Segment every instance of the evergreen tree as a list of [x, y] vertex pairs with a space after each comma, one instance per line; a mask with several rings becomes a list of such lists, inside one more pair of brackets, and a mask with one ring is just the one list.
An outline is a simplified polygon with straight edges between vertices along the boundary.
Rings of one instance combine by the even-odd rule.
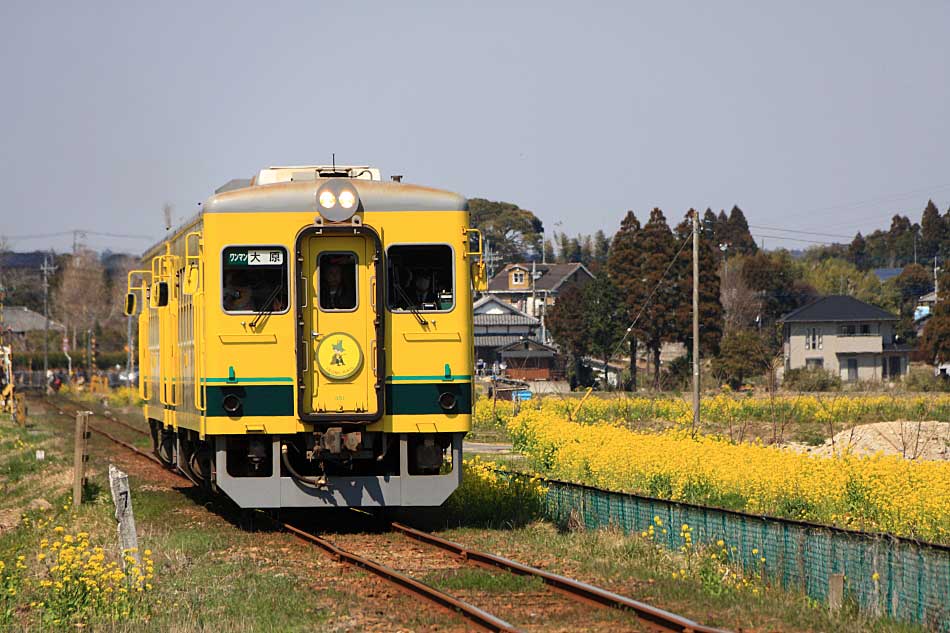
[[757, 252], [758, 248], [750, 232], [748, 224], [743, 212], [738, 206], [734, 206], [731, 211], [728, 219], [730, 247], [734, 252], [745, 255], [750, 255]]
[[602, 230], [598, 230], [595, 234], [593, 240], [593, 260], [601, 269], [606, 266], [609, 253], [610, 241]]
[[869, 267], [869, 259], [867, 251], [867, 244], [862, 234], [858, 232], [848, 248], [848, 260], [860, 270], [867, 270]]
[[627, 324], [627, 312], [620, 292], [607, 275], [602, 273], [584, 287], [584, 301], [586, 320], [586, 331], [588, 335], [590, 352], [594, 357], [602, 360], [605, 368], [604, 388], [607, 388], [607, 364], [622, 338]]
[[590, 235], [582, 236], [578, 236], [579, 248], [579, 254], [578, 261], [588, 267], [592, 262], [594, 257], [593, 254], [593, 242]]
[[583, 367], [583, 359], [590, 351], [583, 289], [574, 283], [562, 291], [556, 302], [547, 312], [546, 323], [560, 349], [568, 358], [568, 378], [573, 388], [579, 385], [587, 384], [588, 380]]
[[[699, 241], [699, 316], [701, 353], [709, 355], [717, 353], [723, 330], [723, 310], [720, 298], [720, 283], [717, 258], [718, 246], [704, 237], [701, 229]], [[685, 343], [690, 355], [692, 350], [692, 289], [693, 285], [692, 264], [692, 245], [684, 247], [680, 254], [676, 269], [679, 294], [676, 311], [678, 338]], [[692, 216], [697, 211], [690, 209], [676, 229], [676, 249], [691, 239], [692, 227]]]
[[[641, 271], [644, 254], [641, 237], [641, 226], [633, 211], [628, 211], [618, 231], [611, 240], [607, 266], [609, 276], [622, 297], [626, 310], [625, 322], [630, 323], [636, 317], [642, 303], [646, 297]], [[626, 387], [635, 390], [637, 385], [637, 335], [632, 332], [629, 337], [630, 371], [631, 384]]]
[[701, 227], [702, 234], [703, 239], [711, 244], [718, 249], [719, 245], [723, 242], [720, 238], [719, 222], [716, 214], [712, 212], [711, 208], [707, 208], [702, 218]]
[[660, 381], [660, 353], [664, 342], [675, 340], [677, 332], [677, 320], [675, 311], [679, 298], [679, 290], [674, 278], [664, 275], [672, 263], [675, 245], [674, 237], [661, 210], [655, 207], [651, 212], [649, 221], [643, 226], [641, 244], [643, 251], [640, 272], [648, 298], [641, 305], [642, 314], [633, 327], [633, 331], [646, 345], [653, 357], [653, 367], [654, 389], [659, 389]]
[[470, 220], [471, 226], [480, 229], [485, 239], [490, 242], [493, 250], [499, 258], [498, 265], [512, 262], [540, 260], [541, 255], [543, 223], [530, 210], [522, 209], [513, 203], [491, 201], [479, 198], [469, 199]]
[[548, 263], [554, 263], [556, 259], [555, 249], [552, 240], [549, 239], [544, 241], [544, 260]]
[[913, 261], [914, 248], [917, 233], [916, 226], [911, 223], [908, 217], [897, 214], [893, 216], [890, 228], [887, 234], [888, 258], [888, 266], [895, 267], [904, 265]]
[[920, 262], [932, 262], [946, 240], [946, 225], [933, 201], [929, 200], [921, 219], [921, 232], [919, 248]]

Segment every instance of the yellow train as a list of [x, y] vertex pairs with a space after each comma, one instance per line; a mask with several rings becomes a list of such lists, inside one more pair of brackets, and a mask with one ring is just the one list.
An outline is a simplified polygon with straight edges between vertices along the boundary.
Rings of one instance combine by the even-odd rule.
[[130, 273], [126, 314], [138, 314], [140, 391], [156, 454], [169, 466], [176, 466], [198, 484], [223, 492], [244, 508], [440, 505], [461, 482], [462, 437], [470, 430], [473, 395], [472, 289], [483, 289], [486, 280], [479, 233], [470, 228], [466, 199], [455, 193], [397, 182], [380, 182], [379, 170], [364, 166], [267, 167], [250, 180], [233, 180], [215, 191], [194, 217], [144, 254], [141, 269]]

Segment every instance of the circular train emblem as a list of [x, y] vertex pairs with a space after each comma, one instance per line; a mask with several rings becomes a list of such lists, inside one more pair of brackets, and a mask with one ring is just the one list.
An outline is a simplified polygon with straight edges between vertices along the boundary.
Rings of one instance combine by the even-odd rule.
[[316, 353], [318, 367], [323, 374], [331, 379], [342, 380], [349, 378], [356, 374], [362, 366], [363, 358], [362, 351], [358, 343], [351, 335], [339, 332], [327, 335], [318, 345]]

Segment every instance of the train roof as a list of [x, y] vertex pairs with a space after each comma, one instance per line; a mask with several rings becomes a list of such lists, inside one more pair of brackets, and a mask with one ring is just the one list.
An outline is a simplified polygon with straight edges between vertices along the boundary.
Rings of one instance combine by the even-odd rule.
[[[164, 238], [145, 250], [142, 257], [146, 257], [171, 237], [178, 234], [205, 214], [214, 213], [252, 213], [317, 212], [316, 200], [317, 190], [331, 178], [311, 178], [306, 180], [281, 182], [262, 185], [254, 184], [257, 179], [235, 179], [218, 188], [215, 193], [202, 204], [201, 211], [178, 227], [169, 231]], [[373, 212], [427, 211], [464, 211], [468, 209], [468, 201], [464, 196], [450, 191], [399, 182], [383, 182], [347, 177], [347, 181], [357, 190], [363, 210]]]
[[[316, 194], [321, 185], [331, 179], [325, 178], [314, 178], [309, 180], [284, 182], [262, 185], [250, 185], [231, 189], [228, 185], [238, 184], [232, 181], [204, 203], [202, 207], [203, 213], [284, 212], [316, 211]], [[464, 196], [449, 191], [398, 182], [383, 182], [350, 178], [345, 180], [357, 190], [364, 210], [372, 212], [405, 211], [467, 211], [467, 201]]]

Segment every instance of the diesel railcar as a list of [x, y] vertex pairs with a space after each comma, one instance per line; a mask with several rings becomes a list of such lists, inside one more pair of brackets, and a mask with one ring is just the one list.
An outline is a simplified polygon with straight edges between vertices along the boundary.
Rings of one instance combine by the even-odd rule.
[[233, 180], [215, 191], [196, 216], [144, 253], [141, 268], [130, 273], [126, 313], [138, 317], [139, 390], [157, 456], [167, 465], [177, 467], [197, 484], [222, 492], [245, 508], [428, 506], [441, 504], [461, 482], [462, 437], [470, 430], [473, 395], [472, 291], [486, 284], [479, 232], [470, 229], [466, 199], [450, 192], [395, 181], [383, 182], [374, 167], [333, 165], [264, 168], [251, 180]]

